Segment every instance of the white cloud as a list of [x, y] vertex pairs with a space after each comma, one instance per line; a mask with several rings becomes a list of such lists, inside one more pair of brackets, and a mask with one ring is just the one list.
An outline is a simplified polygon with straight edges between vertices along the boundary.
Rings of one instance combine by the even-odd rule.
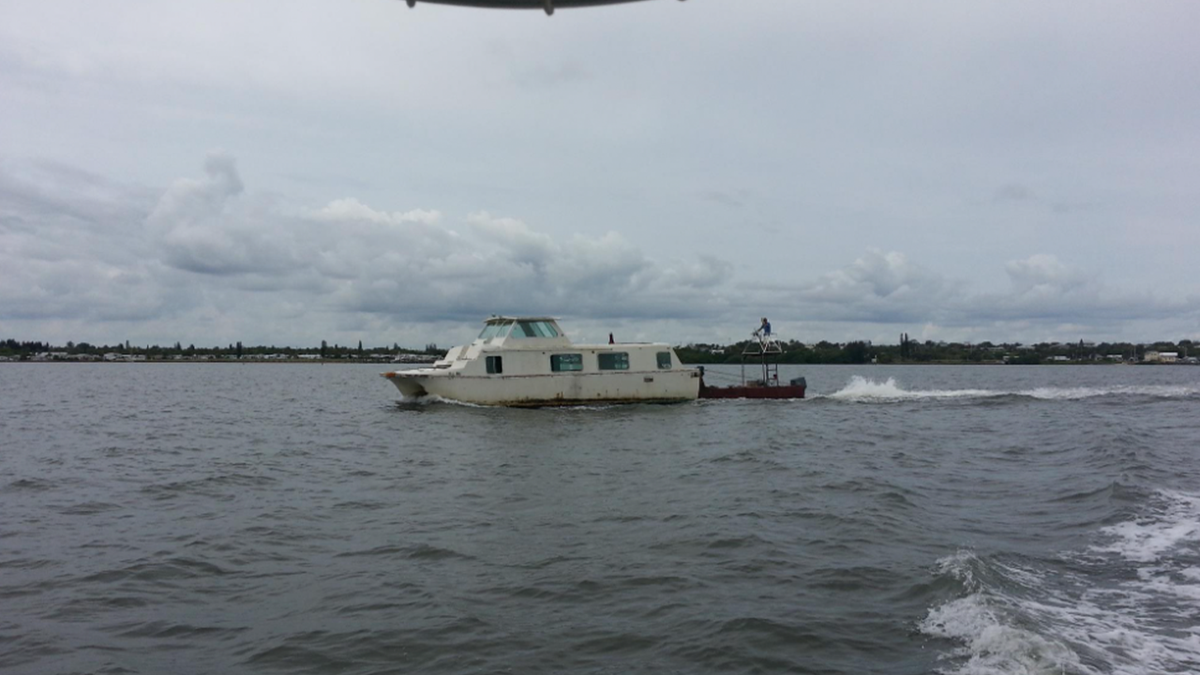
[[515, 217], [473, 211], [458, 220], [431, 208], [384, 211], [351, 197], [337, 197], [318, 207], [291, 208], [282, 199], [246, 189], [233, 156], [214, 152], [204, 162], [204, 178], [177, 180], [158, 192], [54, 164], [0, 163], [0, 263], [7, 281], [0, 290], [0, 330], [54, 330], [58, 335], [26, 335], [38, 339], [214, 344], [234, 342], [314, 344], [323, 339], [389, 344], [402, 335], [433, 341], [449, 327], [469, 326], [489, 313], [559, 314], [593, 332], [617, 329], [625, 339], [725, 340], [741, 336], [748, 318], [768, 313], [780, 330], [802, 339], [887, 339], [898, 331], [920, 326], [923, 337], [1003, 340], [1092, 329], [1102, 336], [1119, 333], [1119, 323], [1131, 318], [1160, 323], [1197, 314], [1197, 300], [1165, 300], [1146, 292], [1121, 293], [1105, 287], [1100, 272], [1073, 267], [1052, 254], [1038, 253], [1003, 264], [1011, 285], [1007, 291], [978, 291], [900, 252], [871, 249], [840, 269], [767, 285], [735, 276], [732, 262], [712, 255], [651, 254], [614, 229], [595, 235], [555, 236]]
[[244, 189], [233, 156], [215, 151], [205, 159], [206, 179], [178, 179], [163, 195], [146, 220], [149, 232], [165, 254], [164, 263], [179, 269], [202, 274], [284, 274], [296, 262], [289, 258], [280, 227], [266, 227], [254, 211], [255, 203], [241, 199]]
[[507, 253], [511, 260], [519, 265], [529, 265], [539, 272], [544, 273], [545, 267], [555, 258], [557, 248], [548, 235], [532, 231], [525, 223], [513, 218], [495, 218], [484, 211], [467, 216], [467, 221], [481, 237], [483, 241], [494, 244]]
[[1098, 293], [1096, 277], [1079, 270], [1070, 268], [1058, 260], [1056, 256], [1048, 254], [1035, 254], [1024, 260], [1009, 261], [1005, 266], [1005, 270], [1009, 277], [1018, 296], [1024, 297], [1064, 299], [1064, 296], [1085, 294], [1094, 295]]
[[400, 225], [410, 223], [421, 223], [433, 226], [441, 220], [442, 214], [435, 210], [414, 209], [406, 212], [394, 212], [390, 213], [374, 210], [353, 198], [337, 199], [323, 207], [308, 214], [311, 219], [329, 222], [341, 222], [361, 220], [384, 225]]
[[928, 320], [940, 314], [958, 300], [958, 290], [940, 275], [913, 262], [903, 253], [895, 251], [888, 252], [872, 249], [849, 265], [824, 275], [809, 283], [799, 285], [795, 290], [797, 298], [811, 308], [810, 317], [819, 320], [868, 321], [888, 323], [908, 322]]

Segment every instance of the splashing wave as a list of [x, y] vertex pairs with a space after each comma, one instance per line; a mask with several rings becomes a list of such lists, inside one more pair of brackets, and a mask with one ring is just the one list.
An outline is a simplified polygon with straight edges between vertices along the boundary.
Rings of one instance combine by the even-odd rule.
[[1077, 400], [1101, 397], [1126, 396], [1139, 396], [1159, 398], [1187, 398], [1200, 396], [1200, 387], [1164, 385], [1119, 385], [1099, 387], [1041, 387], [1023, 390], [955, 389], [906, 390], [891, 377], [882, 382], [854, 375], [843, 388], [822, 398], [851, 402], [881, 403], [928, 400], [978, 399], [1009, 397], [1029, 398], [1039, 400]]
[[1153, 673], [1186, 672], [1200, 660], [1200, 632], [1192, 619], [1200, 608], [1200, 554], [1195, 547], [1200, 537], [1200, 496], [1161, 491], [1152, 495], [1145, 513], [1135, 519], [1099, 530], [1098, 536], [1106, 542], [1090, 547], [1087, 552], [1066, 554], [1063, 561], [1016, 561], [961, 551], [938, 561], [936, 574], [959, 585], [962, 595], [932, 607], [918, 628], [928, 636], [950, 640], [960, 646], [944, 655], [942, 672], [955, 675], [1049, 673], [1148, 675]]

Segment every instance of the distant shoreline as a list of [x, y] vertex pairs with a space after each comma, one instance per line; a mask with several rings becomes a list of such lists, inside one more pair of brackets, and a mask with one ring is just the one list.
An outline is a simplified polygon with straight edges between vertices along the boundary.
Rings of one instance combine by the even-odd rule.
[[428, 363], [371, 359], [254, 359], [250, 358], [236, 359], [154, 359], [128, 360], [76, 359], [68, 358], [66, 359], [26, 359], [0, 360], [0, 364], [12, 363], [41, 364], [94, 364], [113, 365], [146, 364], [162, 365], [183, 364], [239, 365], [252, 364], [293, 365], [356, 364], [365, 365], [395, 366], [400, 365], [423, 366], [432, 365], [432, 360]]
[[[433, 362], [425, 363], [404, 361], [400, 362], [370, 359], [179, 359], [129, 360], [115, 361], [68, 359], [42, 360], [0, 360], [0, 364], [91, 364], [116, 365], [141, 364], [170, 365], [190, 364], [233, 365], [262, 364], [267, 365], [320, 365], [333, 364], [372, 365], [388, 367], [403, 366], [428, 366]], [[972, 361], [907, 361], [886, 363], [848, 363], [828, 362], [806, 363], [781, 363], [780, 365], [803, 367], [812, 365], [857, 367], [884, 366], [1038, 366], [1055, 367], [1092, 366], [1111, 367], [1128, 365], [1141, 366], [1194, 366], [1198, 364], [1181, 362], [1170, 363], [1091, 361], [1046, 362], [1033, 364], [1007, 363], [999, 361], [978, 362]], [[683, 363], [688, 366], [723, 367], [741, 367], [742, 363]], [[758, 366], [756, 362], [747, 361], [746, 366]]]

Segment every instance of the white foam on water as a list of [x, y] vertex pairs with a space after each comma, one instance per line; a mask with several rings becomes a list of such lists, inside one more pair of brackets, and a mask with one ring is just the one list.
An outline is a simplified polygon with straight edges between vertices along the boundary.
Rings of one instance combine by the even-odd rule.
[[1031, 630], [1015, 626], [990, 604], [985, 594], [976, 593], [934, 608], [920, 625], [921, 630], [928, 635], [960, 641], [964, 646], [947, 656], [956, 657], [963, 662], [956, 667], [941, 671], [958, 675], [1024, 675], [1078, 672], [1081, 667], [1078, 656], [1067, 646], [1061, 642], [1044, 637]]
[[488, 407], [482, 405], [445, 398], [439, 395], [433, 394], [416, 397], [402, 397], [399, 401], [402, 405], [409, 406], [424, 406], [445, 404], [450, 405], [473, 408], [483, 408]]
[[1044, 387], [1016, 392], [1017, 394], [1043, 400], [1075, 400], [1111, 396], [1143, 396], [1161, 398], [1185, 398], [1200, 394], [1200, 389], [1193, 387], [1161, 385], [1119, 385], [1104, 387], [1076, 387], [1066, 388]]
[[[983, 563], [970, 551], [960, 551], [937, 562], [939, 573], [953, 576], [972, 592], [967, 595], [932, 608], [919, 627], [927, 635], [954, 640], [963, 645], [942, 658], [957, 661], [956, 666], [944, 668], [941, 672], [957, 675], [1024, 675], [1079, 672], [1081, 667], [1078, 655], [1064, 642], [1040, 634], [1032, 627], [1020, 625], [1017, 609], [1006, 597], [990, 592], [973, 571]], [[1022, 586], [1043, 584], [1043, 574], [1009, 565], [997, 565], [1005, 576]]]
[[1200, 497], [1176, 492], [1160, 491], [1150, 512], [1133, 520], [1103, 528], [1100, 532], [1111, 540], [1106, 544], [1093, 546], [1091, 550], [1100, 553], [1114, 553], [1129, 561], [1149, 563], [1157, 561], [1165, 555], [1176, 553], [1196, 555], [1200, 541]]
[[823, 398], [853, 402], [897, 402], [921, 400], [988, 398], [1007, 396], [1020, 396], [1043, 400], [1077, 400], [1110, 396], [1145, 396], [1161, 398], [1184, 398], [1200, 396], [1200, 388], [1183, 386], [1155, 385], [1122, 385], [1103, 387], [1042, 387], [1025, 390], [1008, 391], [981, 389], [955, 389], [909, 390], [898, 385], [894, 378], [878, 381], [860, 376], [852, 376], [843, 388]]
[[[1144, 675], [1200, 671], [1200, 568], [1196, 561], [1200, 535], [1200, 496], [1162, 491], [1151, 500], [1150, 512], [1133, 520], [1102, 529], [1099, 534], [1109, 540], [1071, 558], [1070, 573], [1051, 568], [1036, 570], [980, 559], [968, 551], [938, 561], [939, 573], [952, 575], [964, 584], [967, 595], [932, 608], [919, 627], [928, 635], [951, 639], [963, 646], [944, 656], [944, 672], [959, 675], [993, 674], [1074, 673], [1104, 675]], [[988, 583], [976, 569], [986, 566]]]
[[888, 378], [884, 383], [860, 376], [853, 376], [841, 390], [825, 396], [830, 399], [858, 402], [887, 402], [929, 399], [951, 399], [993, 397], [1005, 395], [1005, 392], [980, 389], [942, 390], [906, 390], [897, 385], [894, 378]]

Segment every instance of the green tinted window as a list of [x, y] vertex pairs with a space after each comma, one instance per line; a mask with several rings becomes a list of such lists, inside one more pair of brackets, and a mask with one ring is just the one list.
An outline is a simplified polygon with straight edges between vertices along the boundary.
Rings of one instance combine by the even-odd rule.
[[672, 360], [670, 352], [657, 352], [657, 364], [659, 369], [668, 369], [672, 368]]
[[478, 337], [478, 339], [486, 340], [503, 334], [512, 324], [511, 322], [503, 322], [499, 323], [488, 323]]
[[583, 370], [582, 354], [556, 354], [551, 356], [551, 370], [555, 372], [579, 371]]
[[555, 329], [552, 323], [545, 321], [519, 321], [512, 333], [512, 337], [531, 338], [551, 338], [558, 337], [558, 333]]
[[598, 366], [600, 370], [629, 370], [629, 360], [628, 353], [620, 352], [602, 353], [598, 354]]

